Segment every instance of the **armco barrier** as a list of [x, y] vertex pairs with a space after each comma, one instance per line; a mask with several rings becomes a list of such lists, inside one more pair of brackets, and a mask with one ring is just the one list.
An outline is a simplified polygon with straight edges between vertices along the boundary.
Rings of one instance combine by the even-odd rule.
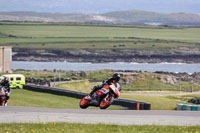
[[177, 110], [181, 110], [190, 111], [200, 111], [200, 105], [193, 105], [181, 104], [177, 104]]
[[[47, 87], [43, 86], [31, 85], [24, 85], [24, 89], [34, 91], [40, 92], [49, 93], [57, 95], [66, 96], [80, 99], [84, 97], [87, 93], [84, 93], [75, 91], [67, 90], [56, 88]], [[139, 101], [136, 101], [124, 99], [119, 99], [115, 100], [113, 104], [116, 105], [122, 106], [132, 110], [150, 110], [151, 108], [151, 104]]]

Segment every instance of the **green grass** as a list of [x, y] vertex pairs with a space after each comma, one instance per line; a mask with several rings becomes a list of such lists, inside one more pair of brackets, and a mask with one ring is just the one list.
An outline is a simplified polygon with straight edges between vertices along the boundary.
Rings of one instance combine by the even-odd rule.
[[[26, 48], [39, 49], [53, 50], [72, 51], [84, 49], [85, 50], [97, 52], [101, 52], [101, 54], [105, 54], [104, 53], [112, 55], [113, 53], [116, 54], [116, 52], [124, 53], [127, 52], [133, 52], [139, 50], [144, 50], [144, 53], [146, 50], [147, 54], [149, 50], [152, 51], [154, 51], [159, 54], [166, 53], [166, 51], [170, 51], [174, 52], [179, 51], [179, 47], [186, 47], [191, 48], [200, 47], [199, 45], [192, 44], [172, 43], [166, 45], [165, 43], [155, 43], [151, 42], [143, 43], [139, 42], [135, 45], [134, 46], [133, 42], [105, 42], [101, 41], [97, 42], [98, 41], [80, 42], [67, 42], [69, 41], [63, 42], [50, 42], [48, 43], [43, 40], [39, 41], [40, 42], [36, 41], [35, 43], [29, 43], [29, 41], [25, 42], [22, 40], [23, 44], [19, 42], [14, 39], [9, 41], [12, 41], [12, 43], [4, 43], [4, 41], [1, 41], [2, 44], [0, 44], [1, 45], [8, 45], [13, 47], [14, 48], [18, 48], [22, 49]], [[121, 45], [126, 45], [122, 47]], [[117, 50], [121, 50], [122, 51], [117, 51]], [[45, 45], [42, 44], [45, 43]], [[154, 45], [156, 46], [151, 46]], [[105, 51], [108, 50], [110, 51]]]
[[63, 96], [59, 96], [45, 93], [34, 92], [26, 90], [13, 89], [11, 94], [10, 99], [8, 103], [9, 106], [22, 106], [37, 107], [41, 107], [58, 108], [79, 108], [79, 104], [80, 100], [78, 99]]
[[[193, 43], [198, 42], [200, 41], [199, 36], [200, 33], [200, 28], [181, 28], [173, 27], [165, 28], [157, 26], [148, 26], [126, 25], [107, 25], [73, 24], [66, 24], [58, 23], [52, 24], [30, 23], [1, 23], [4, 25], [0, 25], [0, 45], [10, 45], [16, 48], [54, 49], [64, 50], [75, 49], [120, 49], [145, 50], [166, 51], [166, 49], [171, 51], [179, 49], [179, 47], [184, 46], [191, 48], [200, 47], [200, 46]], [[125, 44], [126, 46], [120, 47], [121, 44]], [[133, 44], [136, 42], [138, 44]], [[117, 47], [112, 47], [115, 45]], [[45, 45], [41, 44], [45, 43]], [[151, 46], [154, 45], [154, 47]]]
[[[73, 108], [77, 109], [81, 108], [79, 106], [80, 99], [72, 98], [63, 96], [59, 96], [51, 94], [35, 92], [30, 91], [26, 90], [21, 90], [13, 89], [11, 95], [11, 97], [8, 104], [10, 106], [18, 106], [37, 107], [41, 107], [60, 108]], [[161, 96], [152, 96], [124, 95], [123, 94], [119, 97], [122, 98], [136, 100], [147, 102], [151, 103], [152, 108], [150, 109], [155, 110], [173, 110], [176, 108], [176, 104], [179, 103], [187, 103], [187, 100], [198, 97], [197, 95], [185, 96], [169, 96], [165, 97]], [[116, 106], [113, 105], [108, 108], [110, 109], [125, 109], [124, 107]], [[89, 107], [92, 108], [96, 108], [94, 107]], [[187, 99], [184, 98], [188, 97], [187, 98]]]
[[[79, 103], [81, 99], [71, 98], [72, 97], [61, 96], [45, 93], [34, 92], [26, 90], [18, 89], [13, 89], [11, 94], [10, 99], [8, 102], [8, 105], [11, 106], [19, 106], [36, 107], [40, 107], [57, 108], [67, 108], [80, 109], [79, 104]], [[112, 105], [107, 109], [126, 109], [126, 108], [119, 106]], [[91, 108], [97, 108], [95, 107], [88, 107]]]
[[[154, 110], [175, 110], [176, 108], [176, 104], [180, 102], [187, 103], [186, 101], [182, 101], [175, 99], [166, 97], [158, 96], [160, 97], [156, 96], [150, 96], [134, 95], [125, 95], [122, 93], [121, 92], [120, 98], [135, 100], [151, 103], [151, 109]], [[91, 91], [90, 89], [92, 86], [92, 84], [88, 84], [88, 82], [83, 83], [83, 81], [80, 85], [80, 83], [75, 83], [61, 84], [56, 87], [59, 87], [64, 89], [68, 89], [78, 91], [85, 92], [89, 93]], [[85, 87], [87, 88], [84, 88]], [[166, 104], [163, 104], [164, 103]]]
[[175, 99], [179, 101], [187, 101], [191, 99], [195, 99], [200, 98], [200, 96], [198, 95], [181, 95], [183, 96], [179, 95], [175, 95], [177, 96], [167, 96], [167, 98], [171, 99]]
[[123, 90], [126, 91], [167, 91], [165, 90], [170, 91], [179, 91], [179, 90], [178, 86], [173, 85], [165, 83], [160, 82], [159, 80], [147, 79], [138, 79], [136, 80], [131, 83], [127, 85], [123, 85]]
[[73, 26], [69, 25], [70, 26], [50, 25], [0, 25], [0, 32], [7, 35], [12, 35], [22, 37], [110, 37], [108, 38], [117, 37], [135, 37], [140, 38], [161, 39], [169, 40], [186, 41], [192, 41], [196, 42], [200, 41], [198, 34], [200, 33], [200, 28], [180, 28], [182, 29], [177, 28], [171, 29], [173, 28], [158, 29], [157, 27], [147, 28], [143, 28], [139, 27], [141, 28], [134, 27], [136, 28], [118, 27], [107, 27], [91, 26], [85, 25], [87, 26], [81, 26], [77, 25]]
[[190, 92], [199, 91], [200, 89], [200, 85], [197, 84], [193, 84], [188, 82], [179, 82], [175, 85], [170, 84], [168, 83], [164, 83], [158, 80], [152, 79], [138, 79], [136, 80], [131, 83], [127, 85], [122, 85], [123, 91], [175, 91]]
[[[43, 78], [47, 79], [51, 79], [55, 77], [56, 78], [60, 77], [61, 78], [72, 78], [82, 80], [87, 79], [91, 80], [95, 80], [102, 81], [108, 78], [109, 77], [111, 77], [114, 72], [115, 74], [115, 71], [109, 70], [90, 71], [86, 71], [82, 72], [84, 71], [81, 72], [85, 74], [85, 78], [84, 76], [82, 77], [80, 76], [80, 72], [77, 72], [79, 71], [72, 73], [74, 72], [65, 72], [67, 73], [59, 72], [60, 71], [55, 72], [45, 71], [47, 72], [41, 71], [19, 71], [13, 70], [13, 74], [22, 74], [26, 77], [28, 78], [45, 79]], [[0, 73], [0, 75], [7, 74], [5, 73]]]
[[[188, 100], [189, 100], [190, 97], [191, 99], [197, 97], [196, 95], [180, 96], [152, 96], [136, 95], [123, 95], [123, 94], [119, 97], [122, 98], [129, 99], [139, 101], [147, 102], [151, 104], [151, 110], [176, 110], [176, 107], [178, 103], [190, 104], [186, 101]], [[187, 97], [188, 97], [187, 100], [184, 98]]]
[[[166, 96], [157, 96], [139, 95], [129, 95], [121, 93], [120, 98], [128, 99], [133, 100], [147, 102], [151, 104], [151, 109], [154, 110], [175, 110], [178, 103], [183, 103], [188, 104], [187, 100], [194, 98], [199, 98], [199, 96], [197, 95], [188, 95]], [[83, 81], [79, 83], [78, 82], [65, 84], [61, 84], [56, 87], [59, 87], [65, 89], [67, 89], [77, 91], [85, 92], [89, 93], [91, 91], [90, 88], [94, 85], [98, 85], [94, 83], [92, 84], [88, 82], [84, 81]]]
[[[54, 95], [50, 94], [34, 92], [25, 90], [17, 90], [13, 89], [9, 103], [9, 106], [23, 106], [44, 107], [67, 108], [79, 108], [79, 105], [80, 99], [71, 98], [67, 97]], [[135, 100], [147, 102], [151, 103], [152, 110], [172, 110], [176, 109], [176, 104], [179, 103], [187, 103], [188, 99], [196, 98], [200, 97], [198, 95], [174, 96], [154, 96], [132, 95], [126, 95], [122, 93], [121, 92], [120, 98], [130, 99]], [[94, 85], [98, 85], [102, 83], [98, 82], [94, 82], [92, 83], [87, 81], [87, 78], [93, 80], [100, 80], [100, 81], [107, 78], [111, 76], [114, 71], [110, 71], [105, 70], [101, 71], [92, 71], [85, 74], [88, 76], [83, 78], [86, 79], [80, 82], [71, 82], [62, 84], [58, 84], [57, 87], [65, 89], [84, 92], [89, 93]], [[153, 86], [150, 86], [151, 90], [151, 91], [155, 91], [160, 90], [155, 88], [161, 88], [166, 91], [166, 90], [170, 90], [173, 94], [174, 90], [176, 93], [176, 86], [175, 86], [173, 91], [173, 86], [172, 86], [168, 84], [161, 83], [156, 81], [157, 84], [151, 82], [154, 82], [154, 80], [149, 80], [148, 78], [153, 76], [153, 77], [157, 76], [150, 73], [139, 73], [140, 78], [141, 77], [145, 77], [148, 82], [140, 82], [132, 84], [130, 84], [129, 88], [134, 88], [134, 86], [138, 86], [139, 85], [144, 88], [141, 88], [142, 91], [149, 90], [147, 87], [145, 90], [145, 86], [151, 85], [146, 83], [152, 83]], [[54, 73], [50, 73], [46, 72], [42, 73], [38, 72], [24, 72], [14, 71], [14, 73], [20, 73], [25, 75], [26, 77], [43, 78], [45, 77], [48, 78], [54, 77]], [[191, 84], [186, 82], [182, 82], [181, 85], [186, 88], [190, 88]], [[126, 90], [126, 86], [122, 85], [122, 90], [126, 92], [127, 93], [130, 91], [132, 93], [138, 89], [131, 91], [132, 90], [127, 91]], [[110, 109], [124, 109], [123, 107], [115, 106], [111, 106]], [[67, 74], [62, 74], [68, 77], [73, 75]], [[76, 75], [74, 76], [76, 78], [80, 79], [82, 78]], [[184, 91], [188, 91], [187, 89], [185, 90], [181, 90]], [[157, 75], [158, 76], [164, 76], [162, 75]], [[98, 75], [103, 75], [99, 77]], [[49, 100], [49, 99], [53, 99], [54, 100]], [[179, 88], [178, 91], [180, 91]], [[198, 86], [197, 87], [199, 90]]]
[[[165, 91], [170, 92], [171, 90], [172, 94], [174, 92], [193, 92], [198, 91], [200, 90], [200, 86], [198, 84], [194, 84], [187, 82], [178, 82], [177, 84], [173, 85], [168, 83], [164, 83], [158, 80], [145, 78], [143, 79], [138, 79], [128, 84], [124, 84], [120, 83], [122, 91], [122, 92], [126, 92], [143, 91]], [[89, 82], [86, 78], [84, 81], [80, 82], [74, 82], [59, 84], [57, 86], [65, 89], [69, 89], [79, 91], [88, 92], [90, 88], [94, 86], [94, 85], [98, 85], [102, 83], [100, 82]], [[96, 76], [92, 76], [88, 79], [91, 80], [95, 80], [102, 81], [103, 78], [100, 77], [96, 78]], [[104, 79], [106, 79], [105, 77]]]
[[67, 83], [61, 84], [59, 84], [55, 87], [66, 89], [70, 88], [69, 89], [71, 90], [83, 92], [89, 93], [90, 92], [92, 87], [96, 85], [98, 85], [98, 83], [91, 83], [85, 80], [86, 81], [76, 82], [70, 82], [66, 84]]
[[[81, 108], [79, 106], [80, 99], [72, 98], [63, 96], [59, 96], [51, 94], [35, 92], [24, 90], [13, 89], [11, 95], [11, 97], [8, 104], [10, 106], [19, 106], [36, 107], [40, 107], [59, 108], [72, 108], [77, 109]], [[132, 95], [125, 95], [123, 94], [119, 97], [122, 98], [134, 100], [137, 100], [151, 103], [152, 110], [173, 110], [176, 108], [176, 104], [179, 103], [187, 103], [187, 100], [198, 97], [198, 95], [178, 96], [152, 96]], [[127, 108], [112, 105], [107, 109], [125, 109]], [[89, 107], [92, 108], [97, 108], [95, 107]], [[90, 91], [89, 89], [88, 92]]]
[[[133, 82], [128, 83], [130, 84], [122, 84], [122, 90], [125, 91], [181, 91], [185, 92], [200, 91], [200, 85], [196, 83], [184, 82], [175, 80], [174, 78], [167, 75], [161, 74], [152, 73], [144, 72], [140, 72], [135, 75], [134, 78], [128, 75], [125, 77], [123, 78], [132, 79], [130, 78], [134, 79]], [[166, 80], [167, 79], [169, 80]]]
[[98, 71], [93, 71], [89, 72], [89, 76], [88, 79], [91, 80], [95, 80], [102, 81], [107, 79], [108, 78], [112, 77], [112, 74], [116, 73], [114, 72], [116, 71], [108, 70], [102, 70]]
[[[75, 72], [71, 72], [66, 73], [60, 72], [55, 73], [53, 72], [41, 72], [35, 71], [29, 72], [31, 71], [24, 72], [26, 71], [13, 71], [14, 74], [20, 74], [18, 73], [25, 75], [25, 77], [29, 78], [44, 79], [63, 78], [65, 79], [68, 78], [76, 79], [80, 80], [84, 80], [83, 82], [79, 82], [62, 84], [58, 85], [57, 87], [65, 88], [74, 90], [79, 91], [84, 91], [88, 92], [92, 86], [96, 85], [101, 84], [101, 81], [105, 80], [110, 77], [113, 76], [111, 75], [117, 71], [107, 70], [98, 70], [100, 71], [95, 71]], [[160, 79], [165, 79], [166, 75], [157, 74], [153, 73], [142, 72], [136, 74], [134, 81], [128, 84], [123, 84], [121, 83], [123, 79], [129, 79], [134, 78], [129, 76], [122, 77], [122, 79], [120, 83], [122, 90], [123, 91], [127, 92], [128, 91], [168, 91], [175, 92], [173, 91], [182, 92], [192, 92], [199, 91], [200, 89], [200, 85], [195, 83], [185, 82], [178, 81], [178, 82], [173, 85], [171, 84], [162, 82]], [[93, 83], [88, 82], [87, 80], [96, 81], [100, 81], [97, 83], [93, 82]], [[4, 73], [0, 73], [1, 76]], [[83, 76], [81, 78], [81, 72]]]
[[[117, 71], [107, 70], [100, 70], [98, 71], [87, 71], [83, 72], [85, 76], [81, 77], [80, 76], [80, 72], [79, 74], [68, 73], [56, 72], [58, 73], [48, 72], [33, 72], [17, 71], [13, 71], [14, 75], [19, 73], [25, 75], [25, 77], [29, 78], [44, 79], [63, 78], [71, 78], [81, 80], [85, 80], [84, 82], [78, 83], [80, 82], [74, 83], [62, 84], [58, 85], [58, 87], [65, 88], [71, 88], [72, 90], [81, 91], [81, 89], [88, 90], [90, 90], [91, 87], [95, 85], [100, 84], [101, 81], [106, 80], [108, 78], [113, 76], [111, 75]], [[133, 81], [134, 82], [128, 84], [124, 84], [120, 83], [123, 91], [181, 91], [185, 92], [198, 91], [200, 90], [200, 85], [198, 84], [193, 84], [189, 82], [178, 82], [174, 85], [168, 83], [164, 83], [157, 79], [163, 78], [166, 76], [164, 75], [152, 73], [143, 72], [137, 74], [137, 79]], [[99, 83], [90, 83], [86, 80], [89, 80], [100, 81]], [[130, 77], [122, 77], [122, 79], [125, 78], [132, 78]]]
[[[129, 95], [121, 93], [120, 98], [129, 99], [139, 101], [147, 102], [151, 104], [151, 109], [154, 110], [175, 110], [178, 103], [183, 103], [188, 104], [187, 100], [188, 101], [190, 99], [200, 97], [197, 95], [188, 95], [166, 96], [156, 96], [138, 95]], [[97, 83], [91, 83], [87, 81], [84, 81], [80, 82], [75, 82], [60, 84], [56, 86], [65, 89], [67, 89], [77, 91], [85, 92], [89, 93], [91, 90], [89, 89], [93, 86], [99, 84]]]
[[100, 133], [199, 133], [200, 129], [200, 126], [164, 126], [146, 125], [142, 126], [130, 125], [126, 126], [118, 125], [98, 124], [90, 124], [70, 123], [9, 123], [11, 124], [0, 123], [0, 132], [3, 133], [47, 133], [45, 132], [52, 133]]
[[[41, 72], [35, 71], [17, 71], [13, 70], [13, 74], [22, 74], [27, 78], [43, 79], [48, 79], [46, 80], [57, 78], [65, 78], [63, 79], [71, 78], [78, 79], [82, 79], [84, 78], [76, 75], [74, 76], [73, 74], [69, 74], [61, 72], [51, 72], [47, 71], [49, 72], [39, 71]], [[0, 73], [0, 75], [7, 74], [5, 73]]]

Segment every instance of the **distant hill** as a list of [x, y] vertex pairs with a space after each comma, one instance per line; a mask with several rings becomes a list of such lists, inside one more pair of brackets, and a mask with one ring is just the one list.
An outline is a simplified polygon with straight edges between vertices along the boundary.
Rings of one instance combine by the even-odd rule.
[[128, 11], [121, 11], [111, 12], [103, 14], [101, 15], [108, 17], [116, 18], [127, 23], [136, 23], [153, 22], [158, 21], [160, 22], [165, 21], [169, 19], [169, 16], [166, 14], [162, 14], [153, 12], [143, 11], [135, 10], [132, 10]]
[[173, 21], [175, 23], [182, 23], [180, 22], [185, 23], [192, 23], [190, 24], [194, 23], [199, 24], [200, 20], [200, 16], [195, 14], [191, 14], [181, 13], [178, 13], [174, 14], [170, 14], [168, 15], [172, 22]]
[[100, 15], [84, 14], [71, 14], [53, 13], [47, 13], [29, 12], [0, 12], [0, 21], [30, 21], [53, 22], [71, 22], [84, 23], [88, 22], [110, 23], [114, 22], [115, 20], [105, 16]]
[[122, 11], [110, 12], [103, 14], [73, 14], [53, 13], [48, 13], [28, 12], [0, 12], [0, 21], [30, 21], [51, 22], [66, 22], [87, 23], [101, 23], [120, 24], [140, 24], [161, 25], [177, 25], [196, 26], [196, 25], [200, 26], [200, 16], [196, 14], [179, 13], [167, 14], [163, 14], [154, 12], [135, 10], [130, 10], [128, 11]]
[[133, 23], [146, 24], [150, 24], [152, 23], [156, 24], [181, 25], [200, 25], [200, 16], [195, 14], [179, 13], [168, 14], [164, 14], [153, 12], [143, 11], [135, 10], [132, 10], [128, 11], [121, 11], [111, 12], [103, 14], [101, 15], [108, 17], [114, 18], [120, 20], [120, 22], [124, 23], [135, 24]]

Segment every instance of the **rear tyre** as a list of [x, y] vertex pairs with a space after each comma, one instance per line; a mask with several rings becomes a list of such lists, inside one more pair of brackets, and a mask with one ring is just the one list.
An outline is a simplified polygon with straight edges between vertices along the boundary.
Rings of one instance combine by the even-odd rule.
[[5, 96], [0, 96], [0, 106], [4, 106], [4, 105], [6, 98]]
[[18, 86], [16, 86], [16, 89], [22, 89]]
[[103, 99], [100, 104], [100, 109], [105, 109], [109, 107], [113, 102], [114, 101], [114, 97], [110, 96], [104, 101]]
[[0, 98], [0, 106], [3, 106], [3, 99], [1, 95]]
[[83, 99], [82, 97], [82, 101], [81, 99], [79, 106], [80, 104], [80, 108], [85, 109], [89, 106], [89, 103], [90, 99], [87, 99], [85, 98], [89, 96], [87, 94]]

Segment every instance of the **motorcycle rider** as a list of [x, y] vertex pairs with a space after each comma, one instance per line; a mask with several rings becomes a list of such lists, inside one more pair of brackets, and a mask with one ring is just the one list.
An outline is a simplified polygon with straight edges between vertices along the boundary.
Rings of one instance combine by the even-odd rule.
[[103, 81], [104, 82], [100, 85], [94, 86], [92, 89], [92, 90], [89, 95], [91, 99], [92, 97], [93, 99], [93, 96], [94, 92], [95, 92], [100, 89], [104, 87], [104, 85], [111, 85], [113, 82], [114, 85], [119, 87], [120, 85], [118, 83], [120, 79], [120, 74], [116, 73], [114, 73], [111, 78], [108, 79]]
[[0, 84], [3, 88], [4, 87], [5, 92], [6, 96], [5, 106], [6, 106], [8, 101], [10, 97], [11, 87], [10, 86], [9, 79], [7, 77], [3, 77], [3, 79], [2, 79]]

